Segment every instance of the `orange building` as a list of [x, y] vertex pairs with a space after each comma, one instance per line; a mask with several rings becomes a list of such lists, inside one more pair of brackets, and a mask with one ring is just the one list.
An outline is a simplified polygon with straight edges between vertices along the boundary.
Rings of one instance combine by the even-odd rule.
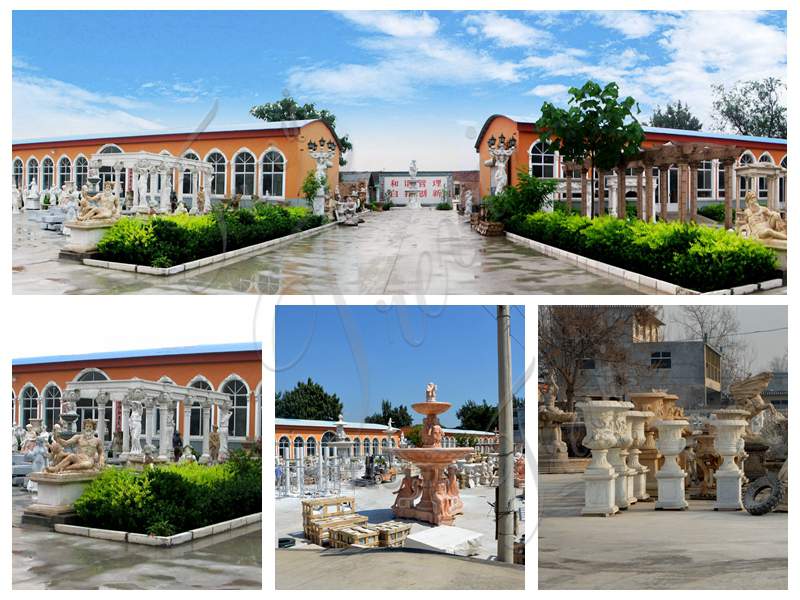
[[[261, 346], [257, 343], [243, 343], [88, 354], [14, 359], [12, 363], [12, 421], [24, 427], [31, 419], [41, 419], [49, 432], [60, 417], [61, 402], [67, 382], [140, 379], [148, 381], [166, 381], [177, 385], [221, 392], [230, 396], [232, 414], [228, 424], [231, 448], [253, 441], [261, 437], [261, 383], [262, 373]], [[105, 406], [106, 441], [110, 441], [112, 432], [122, 429], [122, 411], [118, 401]], [[202, 408], [195, 404], [190, 410], [190, 440], [194, 445], [202, 442]], [[98, 419], [98, 406], [94, 398], [80, 398], [76, 407], [79, 416], [78, 427], [84, 418]], [[186, 426], [183, 403], [179, 402], [176, 408], [175, 427], [183, 434]], [[218, 424], [220, 417], [215, 409], [211, 415], [212, 424]], [[160, 419], [156, 419], [154, 432], [158, 434]]]
[[[298, 449], [302, 447], [306, 456], [317, 456], [320, 448], [325, 449], [330, 441], [334, 441], [337, 423], [333, 421], [276, 418], [275, 423], [275, 455], [294, 459], [299, 457]], [[366, 423], [344, 422], [344, 430], [347, 438], [353, 442], [353, 456], [382, 455], [387, 448], [399, 446], [402, 436], [400, 429], [395, 429], [391, 435], [387, 434], [387, 425]]]
[[[566, 176], [563, 162], [557, 153], [547, 153], [540, 142], [540, 134], [534, 123], [516, 121], [508, 117], [496, 114], [489, 117], [481, 129], [474, 147], [479, 156], [480, 182], [480, 198], [493, 193], [492, 167], [486, 164], [490, 159], [488, 141], [492, 138], [498, 141], [502, 135], [505, 140], [516, 139], [516, 150], [508, 161], [508, 183], [515, 186], [519, 180], [517, 174], [520, 169], [539, 178], [552, 178], [559, 179]], [[656, 147], [668, 142], [734, 145], [745, 149], [739, 159], [739, 165], [760, 162], [787, 167], [787, 140], [747, 136], [689, 131], [649, 127], [643, 127], [645, 134], [644, 148]], [[724, 170], [717, 160], [701, 163], [697, 170], [697, 201], [699, 206], [711, 203], [724, 202]], [[678, 170], [675, 166], [670, 168], [669, 179], [669, 211], [678, 211]], [[779, 207], [785, 209], [786, 185], [785, 173], [780, 178], [777, 191]], [[766, 200], [768, 194], [766, 177], [759, 179], [758, 190], [759, 199]], [[736, 183], [739, 197], [743, 197], [749, 182], [742, 176]], [[579, 184], [573, 185], [573, 200], [579, 193]], [[580, 177], [577, 172], [572, 177]]]
[[[147, 152], [204, 161], [213, 165], [214, 179], [205, 193], [218, 200], [240, 193], [246, 197], [255, 195], [281, 201], [300, 200], [302, 181], [309, 171], [315, 171], [316, 162], [309, 154], [308, 142], [334, 142], [334, 153], [328, 173], [329, 182], [338, 181], [340, 147], [333, 131], [322, 120], [309, 120], [263, 123], [251, 129], [246, 129], [31, 141], [12, 143], [12, 165], [13, 183], [18, 189], [27, 188], [34, 179], [41, 192], [73, 180], [78, 190], [86, 181], [91, 156], [98, 153]], [[198, 181], [187, 172], [182, 175], [176, 172], [171, 187], [188, 206]], [[121, 188], [122, 194], [133, 186], [133, 169], [129, 168], [122, 173]], [[114, 179], [115, 174], [110, 167], [104, 167], [99, 174], [102, 182]]]

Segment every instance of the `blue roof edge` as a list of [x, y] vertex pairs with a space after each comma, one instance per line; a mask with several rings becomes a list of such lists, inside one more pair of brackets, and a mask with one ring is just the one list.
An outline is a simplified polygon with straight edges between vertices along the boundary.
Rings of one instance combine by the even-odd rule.
[[55, 355], [49, 356], [16, 358], [12, 359], [12, 366], [24, 366], [29, 365], [92, 360], [107, 360], [153, 356], [172, 356], [190, 354], [206, 354], [218, 352], [228, 353], [233, 352], [260, 351], [262, 347], [260, 342], [245, 342], [240, 343], [201, 345], [143, 349], [135, 350], [102, 352], [70, 355]]

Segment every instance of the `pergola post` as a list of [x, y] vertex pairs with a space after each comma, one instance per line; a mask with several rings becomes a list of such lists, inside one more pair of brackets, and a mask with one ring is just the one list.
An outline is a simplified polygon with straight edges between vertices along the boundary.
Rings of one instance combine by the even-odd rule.
[[654, 219], [654, 194], [653, 169], [651, 165], [645, 164], [645, 194], [644, 209], [647, 222], [652, 222]]
[[626, 174], [625, 169], [622, 165], [617, 168], [617, 214], [618, 218], [625, 219], [627, 214], [626, 195]]
[[659, 191], [660, 213], [661, 219], [663, 222], [667, 222], [669, 197], [669, 165], [659, 165]]
[[160, 409], [160, 420], [159, 451], [159, 458], [165, 460], [169, 457], [169, 453], [168, 424], [168, 411], [173, 410], [175, 405], [171, 406], [169, 400], [164, 393], [159, 398], [158, 404]]
[[572, 184], [571, 169], [567, 167], [565, 177], [565, 186], [566, 198], [565, 200], [568, 210], [571, 210], [572, 206]]
[[689, 166], [684, 163], [680, 163], [678, 167], [678, 186], [679, 192], [678, 196], [679, 206], [679, 220], [681, 223], [685, 223], [687, 219], [687, 207], [689, 192], [688, 178], [687, 171]]
[[778, 209], [776, 200], [777, 196], [776, 189], [777, 177], [775, 172], [767, 176], [767, 205], [769, 209], [777, 211]]
[[105, 438], [105, 407], [109, 400], [109, 395], [106, 391], [97, 395], [96, 402], [98, 406], [98, 415], [96, 431], [99, 439], [104, 442]]
[[688, 164], [689, 182], [689, 220], [696, 223], [697, 217], [697, 193], [698, 188], [697, 181], [697, 176], [699, 163], [693, 162]]
[[145, 446], [151, 445], [155, 430], [155, 399], [152, 397], [147, 397], [145, 400], [146, 417], [145, 436]]
[[582, 166], [581, 173], [581, 213], [583, 216], [587, 216], [591, 217], [590, 210], [590, 204], [588, 195], [587, 191], [588, 183], [588, 169]]
[[130, 403], [129, 395], [126, 394], [125, 398], [121, 401], [122, 413], [123, 445], [122, 453], [126, 453], [130, 452], [130, 434], [129, 425]]
[[193, 399], [191, 396], [187, 396], [184, 400], [183, 410], [184, 414], [183, 425], [183, 447], [190, 445], [191, 414]]
[[209, 449], [210, 419], [211, 410], [210, 412], [210, 401], [206, 398], [201, 405], [202, 407], [202, 453], [200, 462], [204, 464], [210, 461]]
[[598, 203], [598, 207], [597, 212], [598, 216], [603, 216], [606, 214], [605, 197], [605, 172], [601, 170], [598, 170], [598, 185], [597, 189]]
[[724, 226], [726, 230], [733, 228], [733, 212], [735, 188], [735, 179], [733, 167], [734, 161], [732, 158], [727, 160], [723, 161], [724, 171], [725, 197], [725, 215]]
[[637, 212], [637, 218], [644, 221], [647, 221], [647, 210], [646, 208], [647, 198], [645, 194], [643, 173], [644, 169], [640, 167], [635, 168], [636, 182]]

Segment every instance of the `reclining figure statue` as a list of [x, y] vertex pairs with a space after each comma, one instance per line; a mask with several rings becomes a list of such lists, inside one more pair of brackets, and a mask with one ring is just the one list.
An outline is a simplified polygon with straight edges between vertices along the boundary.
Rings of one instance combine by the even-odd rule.
[[87, 418], [83, 423], [82, 432], [65, 441], [61, 442], [61, 446], [76, 446], [74, 453], [64, 455], [60, 461], [44, 470], [49, 473], [100, 471], [105, 465], [105, 457], [103, 442], [95, 436], [95, 421]]

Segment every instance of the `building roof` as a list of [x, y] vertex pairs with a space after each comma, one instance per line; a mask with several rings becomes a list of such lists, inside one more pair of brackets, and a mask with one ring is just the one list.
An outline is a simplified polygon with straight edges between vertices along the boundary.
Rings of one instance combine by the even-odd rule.
[[129, 358], [163, 356], [171, 356], [193, 354], [227, 353], [240, 352], [261, 351], [261, 342], [246, 342], [241, 343], [189, 346], [134, 350], [105, 352], [71, 355], [60, 355], [12, 359], [12, 366], [20, 366], [67, 362], [78, 362]]
[[[785, 146], [787, 145], [787, 139], [782, 139], [711, 132], [693, 131], [654, 127], [646, 126], [642, 127], [646, 134], [664, 135], [670, 137], [682, 137], [699, 138], [713, 140], [713, 139]], [[488, 127], [495, 118], [502, 117], [507, 118], [530, 131], [535, 129], [535, 123], [529, 122], [517, 121], [504, 115], [498, 114], [493, 114], [485, 122], [476, 140], [474, 148], [478, 151], [481, 142]]]
[[112, 143], [129, 143], [153, 141], [166, 141], [172, 139], [202, 138], [237, 137], [254, 137], [260, 133], [271, 136], [284, 132], [288, 135], [292, 135], [304, 127], [317, 121], [322, 122], [330, 130], [335, 142], [339, 144], [338, 138], [328, 124], [320, 119], [305, 119], [270, 122], [258, 121], [230, 128], [206, 128], [197, 131], [171, 130], [157, 132], [123, 133], [116, 134], [68, 136], [53, 138], [47, 138], [12, 140], [12, 150], [18, 147], [27, 148], [33, 148], [56, 144], [67, 145], [75, 145], [91, 143], [103, 144]]
[[473, 430], [456, 429], [448, 428], [443, 428], [443, 432], [446, 434], [460, 434], [467, 435], [490, 436], [495, 436], [496, 432]]
[[[334, 421], [301, 419], [275, 418], [275, 426], [298, 427], [317, 427], [330, 428], [335, 430], [338, 423]], [[386, 431], [387, 425], [368, 423], [352, 422], [344, 421], [343, 425], [346, 432], [348, 428], [365, 429], [371, 429], [377, 431]]]

